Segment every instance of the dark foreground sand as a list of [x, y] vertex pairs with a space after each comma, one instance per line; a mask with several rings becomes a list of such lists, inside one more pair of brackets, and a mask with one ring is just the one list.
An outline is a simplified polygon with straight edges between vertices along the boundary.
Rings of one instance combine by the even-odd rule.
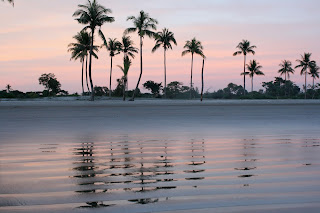
[[48, 212], [198, 212], [320, 212], [320, 132], [320, 100], [298, 100], [206, 101], [202, 103], [198, 101], [142, 100], [126, 102], [115, 100], [93, 102], [70, 100], [57, 100], [53, 101], [0, 101], [0, 212], [43, 212], [43, 207]]

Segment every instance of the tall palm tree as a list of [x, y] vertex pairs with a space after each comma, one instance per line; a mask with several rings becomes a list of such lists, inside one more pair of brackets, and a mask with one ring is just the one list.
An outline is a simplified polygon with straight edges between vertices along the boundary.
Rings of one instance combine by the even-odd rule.
[[114, 18], [107, 15], [112, 12], [110, 9], [106, 8], [98, 3], [96, 0], [91, 0], [93, 1], [88, 0], [88, 3], [85, 5], [78, 5], [79, 9], [73, 14], [73, 17], [79, 17], [75, 19], [79, 22], [78, 23], [86, 25], [83, 29], [83, 30], [90, 29], [91, 31], [91, 42], [89, 58], [89, 75], [91, 87], [91, 101], [94, 101], [94, 92], [92, 78], [92, 60], [94, 41], [94, 34], [97, 27], [101, 27], [104, 23], [109, 23], [114, 22]]
[[[6, 0], [13, 5], [14, 7], [14, 0]], [[5, 0], [1, 0], [3, 1]]]
[[172, 47], [171, 42], [177, 45], [177, 43], [174, 37], [174, 33], [170, 32], [167, 28], [164, 28], [162, 32], [158, 32], [155, 37], [156, 44], [155, 45], [152, 50], [153, 54], [161, 45], [164, 49], [164, 98], [166, 98], [166, 60], [166, 52], [168, 49], [172, 49]]
[[261, 70], [262, 66], [260, 65], [259, 64], [256, 60], [252, 60], [247, 66], [247, 70], [249, 71], [248, 74], [251, 78], [252, 89], [251, 92], [253, 92], [253, 79], [254, 75], [264, 75], [264, 74]]
[[312, 66], [308, 74], [310, 74], [313, 79], [313, 91], [315, 87], [314, 84], [316, 83], [314, 83], [316, 78], [320, 79], [319, 78], [319, 69], [320, 69], [316, 64], [315, 62], [314, 66]]
[[111, 90], [112, 83], [112, 76], [113, 58], [114, 56], [120, 54], [121, 46], [121, 44], [116, 38], [112, 39], [110, 37], [108, 41], [107, 41], [104, 35], [100, 29], [99, 34], [103, 41], [103, 43], [102, 47], [107, 47], [105, 48], [109, 51], [109, 55], [111, 59], [110, 76], [109, 92], [109, 96], [111, 99], [112, 89]]
[[244, 69], [242, 74], [240, 75], [244, 75], [244, 95], [245, 95], [246, 88], [245, 90], [246, 83], [246, 78], [245, 80], [246, 73], [245, 69], [246, 65], [246, 56], [251, 53], [251, 54], [255, 55], [255, 51], [253, 49], [257, 47], [255, 45], [251, 46], [250, 41], [246, 40], [242, 40], [242, 42], [240, 42], [236, 48], [240, 49], [239, 50], [235, 52], [234, 52], [233, 56], [235, 56], [243, 54], [244, 56]]
[[197, 54], [204, 58], [205, 58], [205, 55], [203, 53], [203, 47], [200, 41], [196, 40], [196, 38], [194, 38], [190, 41], [186, 41], [186, 43], [184, 47], [185, 50], [182, 52], [182, 56], [187, 55], [185, 54], [191, 53], [192, 57], [191, 66], [191, 73], [190, 90], [190, 99], [192, 98], [193, 82], [192, 83], [193, 75], [193, 66], [194, 54]]
[[281, 64], [278, 65], [282, 68], [279, 71], [278, 69], [278, 73], [282, 74], [280, 75], [285, 75], [285, 96], [287, 92], [286, 86], [287, 88], [287, 79], [291, 78], [290, 77], [290, 73], [293, 74], [294, 74], [295, 70], [292, 68], [292, 64], [291, 61], [285, 60], [283, 60]]
[[301, 55], [301, 59], [295, 60], [300, 64], [295, 67], [296, 68], [302, 68], [300, 73], [301, 75], [305, 74], [305, 83], [304, 87], [305, 93], [305, 100], [307, 97], [307, 77], [308, 69], [311, 70], [313, 66], [316, 66], [316, 62], [310, 59], [312, 54], [310, 53], [304, 53], [304, 55]]
[[157, 29], [156, 24], [158, 24], [157, 20], [150, 17], [148, 13], [144, 13], [143, 9], [137, 17], [131, 16], [127, 18], [127, 22], [129, 20], [133, 21], [134, 27], [128, 28], [125, 30], [125, 34], [136, 32], [137, 32], [140, 38], [140, 74], [133, 96], [131, 100], [134, 101], [135, 95], [138, 89], [138, 88], [141, 78], [143, 70], [143, 60], [142, 55], [143, 39], [145, 35], [151, 38], [155, 36], [155, 32], [151, 31]]
[[127, 55], [126, 57], [124, 57], [123, 63], [123, 67], [122, 67], [118, 65], [118, 67], [122, 70], [123, 74], [122, 81], [123, 79], [123, 101], [125, 101], [126, 93], [126, 88], [127, 80], [128, 72], [130, 68], [131, 64], [131, 61]]
[[[90, 51], [91, 41], [91, 37], [89, 33], [85, 31], [82, 31], [73, 37], [76, 41], [76, 43], [71, 43], [67, 46], [69, 47], [68, 51], [71, 52], [71, 59], [69, 60], [76, 60], [80, 59], [80, 61], [82, 64], [82, 94], [84, 94], [84, 63], [87, 58], [88, 54], [89, 49]], [[90, 91], [89, 89], [87, 75], [87, 62], [86, 65], [86, 78], [88, 91]], [[98, 51], [98, 47], [94, 45], [93, 50], [94, 51]], [[93, 56], [98, 59], [98, 57], [95, 52], [93, 52]]]

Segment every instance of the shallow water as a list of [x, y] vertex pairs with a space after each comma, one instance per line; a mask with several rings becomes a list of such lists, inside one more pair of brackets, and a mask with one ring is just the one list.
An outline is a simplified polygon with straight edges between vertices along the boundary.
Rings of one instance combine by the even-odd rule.
[[92, 140], [78, 143], [59, 142], [55, 143], [47, 143], [7, 144], [0, 146], [0, 212], [43, 212], [44, 208], [48, 212], [85, 212], [89, 211], [102, 212], [136, 212], [169, 211], [178, 210], [244, 206], [273, 205], [278, 204], [284, 205], [314, 203], [320, 203], [320, 138], [305, 137], [254, 137], [237, 139], [197, 138], [187, 140], [177, 139], [173, 140], [154, 138], [139, 140], [123, 136], [96, 141]]

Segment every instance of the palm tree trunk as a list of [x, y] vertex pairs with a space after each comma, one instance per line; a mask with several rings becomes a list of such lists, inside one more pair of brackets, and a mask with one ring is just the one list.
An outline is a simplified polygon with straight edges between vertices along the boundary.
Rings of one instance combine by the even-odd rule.
[[126, 93], [126, 82], [127, 84], [126, 76], [124, 76], [123, 89], [123, 101], [125, 101]]
[[252, 88], [251, 92], [253, 92], [253, 75], [251, 80], [252, 86]]
[[285, 74], [285, 96], [287, 96], [287, 74]]
[[140, 74], [135, 90], [133, 93], [133, 97], [129, 100], [134, 101], [135, 96], [137, 92], [140, 81], [142, 76], [143, 68], [142, 48], [143, 44], [142, 37], [140, 37]]
[[84, 94], [84, 58], [82, 58], [82, 74], [81, 78], [82, 88], [82, 97]]
[[305, 99], [307, 99], [307, 70], [306, 68], [305, 75]]
[[92, 37], [90, 49], [89, 64], [89, 76], [91, 88], [91, 97], [90, 101], [94, 101], [94, 91], [92, 79], [92, 55], [93, 51], [94, 35], [94, 29], [90, 29], [92, 30]]
[[204, 78], [203, 73], [204, 75], [204, 57], [203, 60], [202, 69], [202, 73], [201, 77], [202, 75], [201, 79], [202, 77], [202, 81], [201, 96], [201, 103], [203, 100], [203, 96], [204, 82]]
[[245, 71], [246, 59], [246, 55], [244, 55], [244, 73], [243, 71], [244, 79], [244, 96], [246, 92], [245, 85], [246, 87], [245, 75]]
[[86, 86], [87, 84], [88, 93], [90, 93], [90, 91], [88, 81], [88, 57], [86, 54]]
[[113, 58], [111, 55], [111, 64], [110, 73], [110, 77], [109, 92], [109, 98], [111, 98], [112, 91], [111, 87], [112, 83], [112, 68], [113, 62]]
[[166, 81], [166, 49], [164, 49], [164, 97], [166, 100], [166, 84], [167, 86]]
[[190, 99], [192, 99], [192, 91], [193, 85], [192, 81], [193, 77], [193, 64], [194, 56], [192, 52], [192, 56], [191, 71], [191, 75], [190, 90]]

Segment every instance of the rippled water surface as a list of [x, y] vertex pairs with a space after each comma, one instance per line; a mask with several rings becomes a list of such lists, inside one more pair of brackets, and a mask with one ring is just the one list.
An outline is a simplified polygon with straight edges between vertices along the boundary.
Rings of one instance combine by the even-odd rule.
[[0, 146], [0, 211], [7, 212], [42, 212], [44, 208], [48, 211], [64, 212], [69, 211], [81, 211], [124, 212], [142, 212], [204, 208], [278, 204], [320, 203], [320, 139], [310, 138], [280, 138], [266, 137], [264, 138], [238, 139], [217, 139], [167, 140], [146, 140], [140, 141], [123, 138], [108, 140], [104, 142], [89, 141], [80, 143], [33, 144], [13, 145]]

